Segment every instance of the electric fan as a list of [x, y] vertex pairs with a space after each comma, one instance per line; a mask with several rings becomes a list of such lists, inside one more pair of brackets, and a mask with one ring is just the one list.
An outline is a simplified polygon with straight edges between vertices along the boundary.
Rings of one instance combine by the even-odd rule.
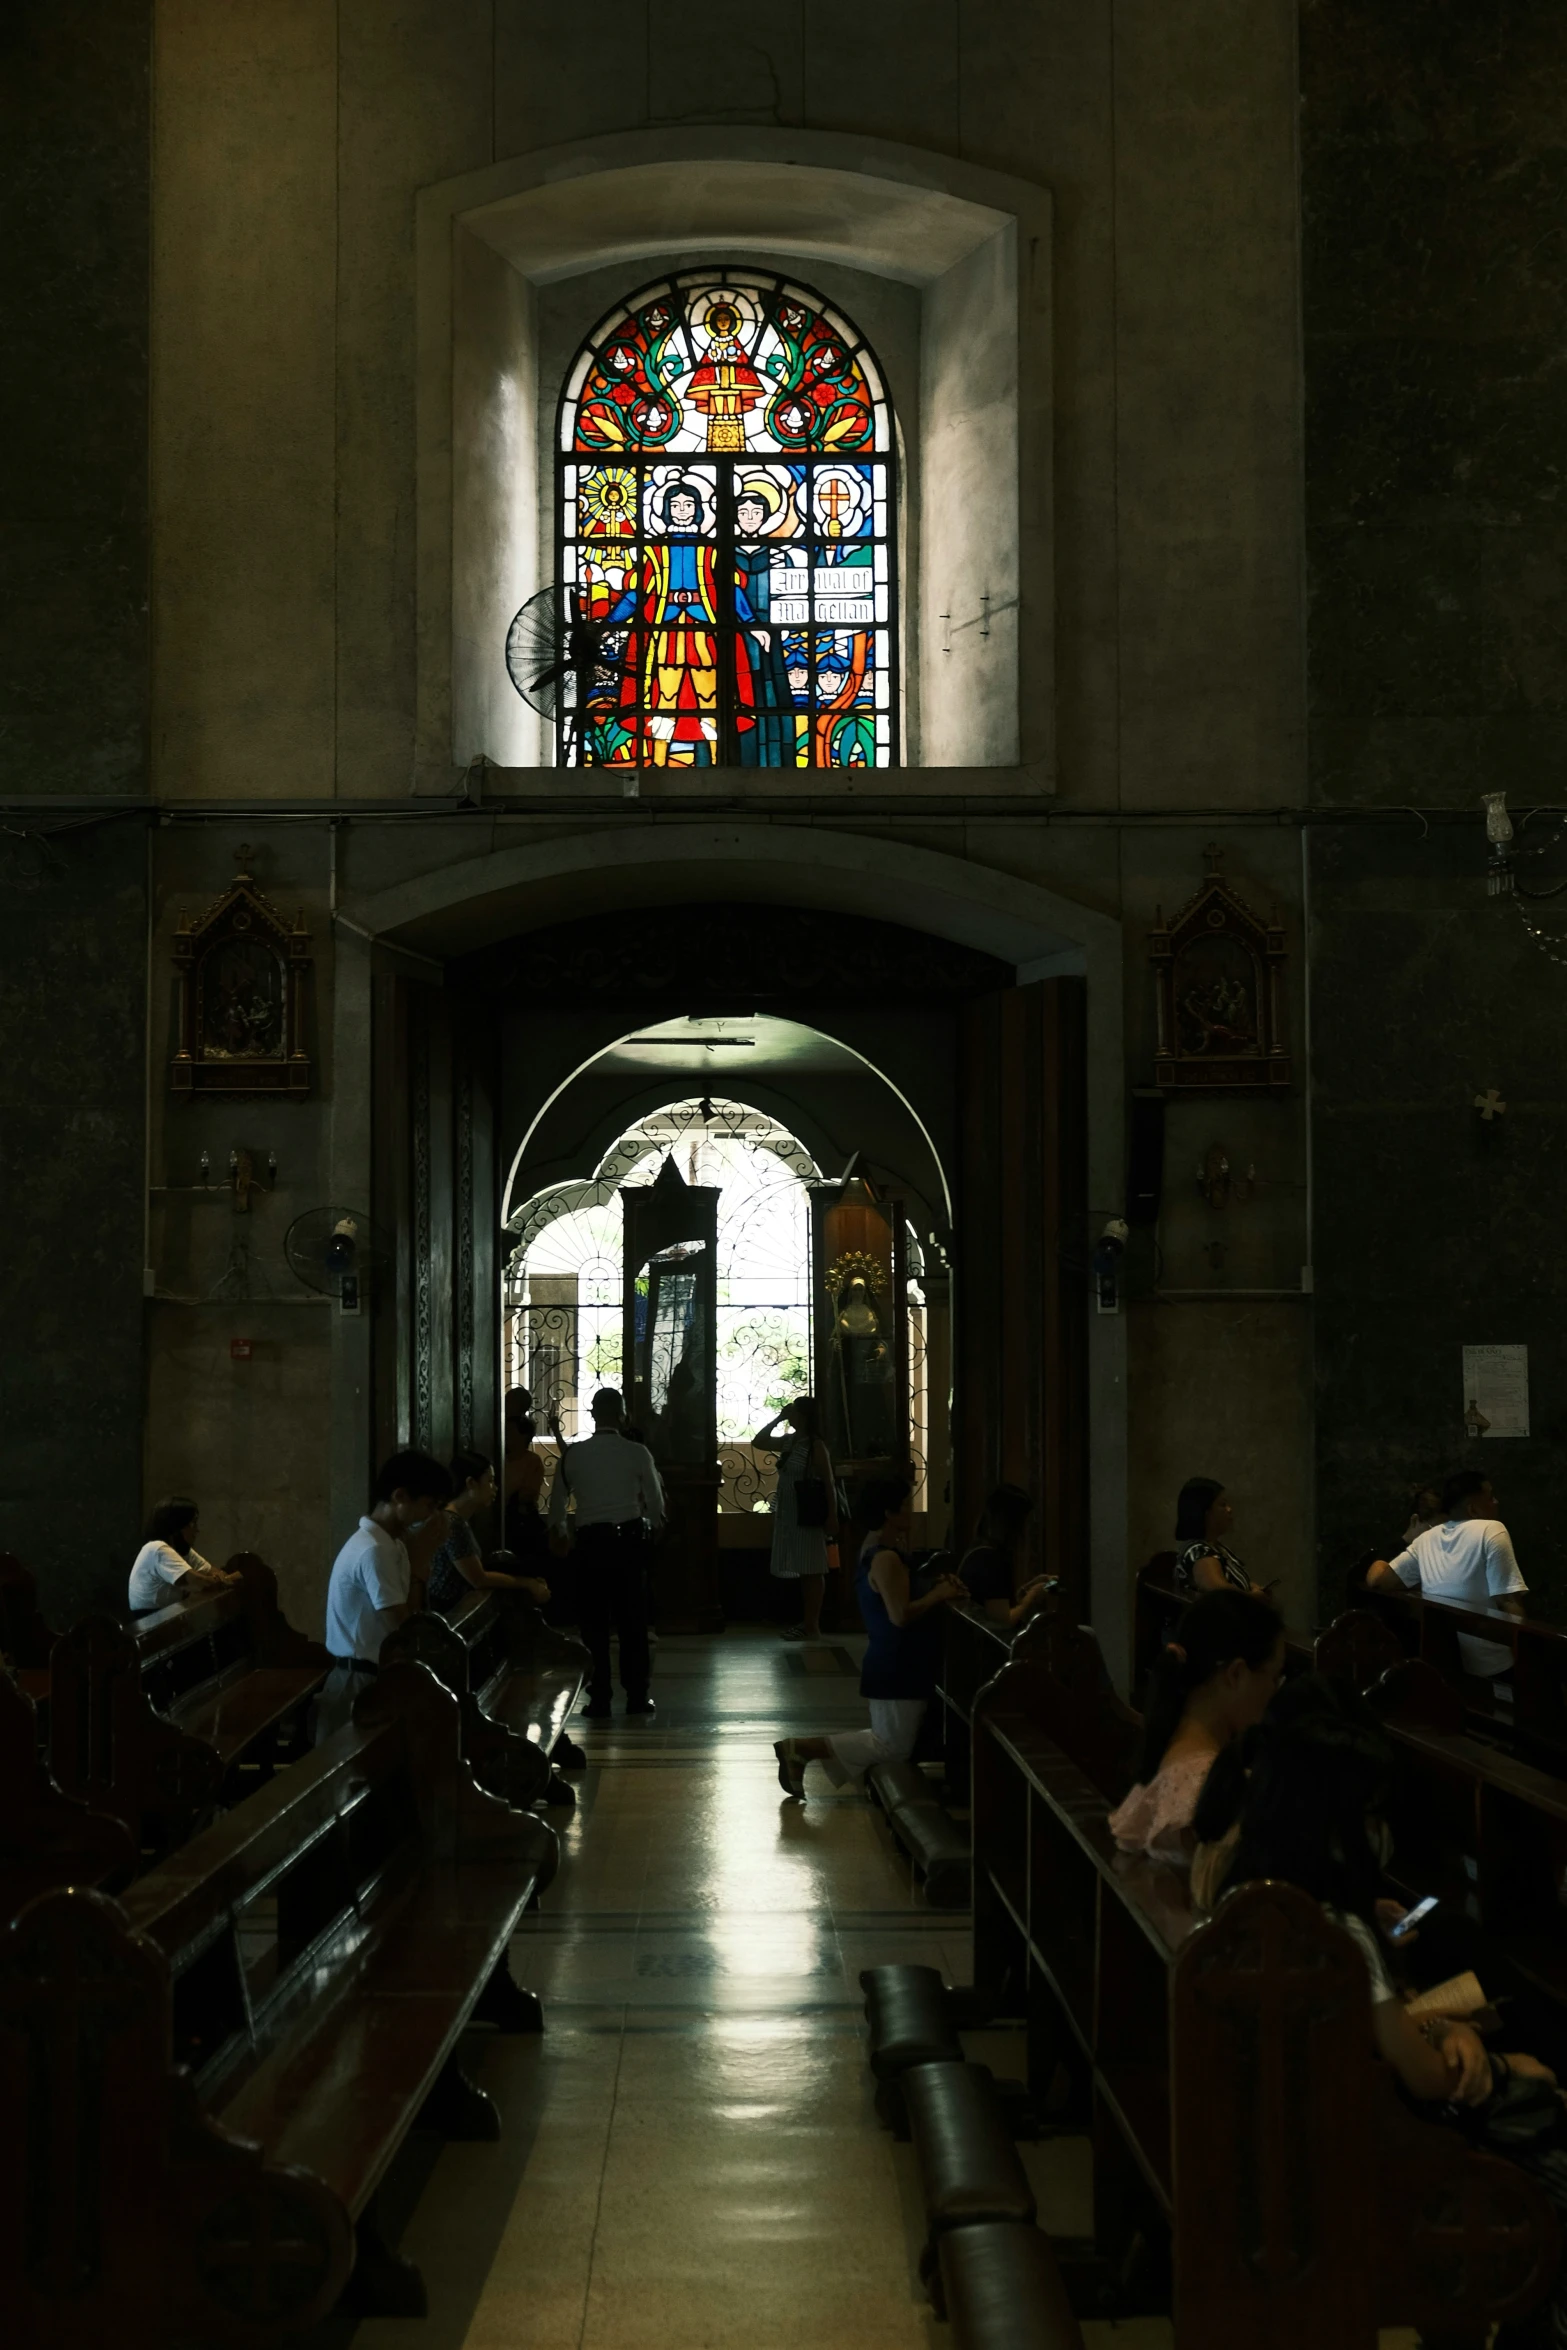
[[323, 1206], [303, 1212], [289, 1226], [283, 1240], [285, 1257], [296, 1276], [308, 1289], [338, 1299], [342, 1313], [357, 1313], [369, 1279], [390, 1254], [386, 1239], [361, 1211]]
[[564, 718], [565, 765], [596, 765], [592, 737], [597, 724], [619, 709], [623, 681], [630, 672], [626, 655], [629, 632], [625, 623], [611, 625], [587, 616], [579, 589], [548, 586], [536, 592], [515, 614], [508, 630], [505, 651], [507, 671], [518, 694], [551, 725]]

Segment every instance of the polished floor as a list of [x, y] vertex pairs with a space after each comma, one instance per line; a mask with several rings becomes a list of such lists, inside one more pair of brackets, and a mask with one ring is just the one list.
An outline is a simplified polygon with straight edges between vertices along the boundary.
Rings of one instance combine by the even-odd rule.
[[[969, 1979], [966, 1921], [926, 1910], [867, 1805], [836, 1793], [814, 1765], [804, 1809], [783, 1798], [770, 1749], [775, 1735], [859, 1724], [856, 1657], [846, 1645], [801, 1651], [751, 1632], [664, 1640], [655, 1658], [656, 1720], [576, 1725], [590, 1756], [555, 1886], [513, 1945], [513, 1973], [546, 2000], [547, 2028], [540, 2040], [474, 2040], [470, 2069], [503, 2108], [502, 2143], [429, 2149], [400, 2184], [407, 2212], [401, 2243], [427, 2274], [431, 2315], [419, 2324], [368, 2320], [357, 2329], [362, 2350], [813, 2350], [930, 2350], [951, 2337], [931, 2316], [915, 2275], [920, 2230], [910, 2155], [878, 2127], [871, 2109], [857, 1974], [868, 1963], [913, 1959]], [[1089, 2232], [1087, 2147], [1060, 2141], [1024, 2149], [1047, 2230]], [[1148, 2321], [1084, 2329], [1093, 2349], [1164, 2350], [1169, 2327]], [[976, 2036], [970, 2050], [1003, 2070], [1020, 2069], [1010, 2035]]]

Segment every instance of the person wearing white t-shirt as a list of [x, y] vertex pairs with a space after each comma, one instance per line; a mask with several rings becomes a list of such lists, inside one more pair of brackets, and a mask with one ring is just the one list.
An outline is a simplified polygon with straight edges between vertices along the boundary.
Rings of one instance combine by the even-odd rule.
[[[1368, 1589], [1418, 1588], [1426, 1597], [1467, 1607], [1522, 1616], [1521, 1595], [1527, 1591], [1506, 1527], [1495, 1514], [1496, 1502], [1489, 1479], [1479, 1470], [1466, 1470], [1448, 1478], [1442, 1492], [1443, 1521], [1417, 1534], [1392, 1561], [1376, 1559], [1365, 1574]], [[1461, 1660], [1468, 1673], [1491, 1680], [1509, 1671], [1513, 1661], [1510, 1647], [1462, 1633], [1457, 1636]]]
[[215, 1568], [193, 1548], [199, 1525], [198, 1503], [181, 1495], [162, 1499], [151, 1515], [146, 1538], [133, 1563], [128, 1580], [128, 1613], [135, 1617], [240, 1583], [241, 1577]]
[[447, 1508], [451, 1493], [450, 1475], [442, 1465], [420, 1450], [404, 1450], [390, 1457], [376, 1479], [371, 1509], [340, 1549], [331, 1570], [326, 1605], [325, 1641], [334, 1661], [318, 1702], [315, 1735], [318, 1744], [349, 1719], [356, 1687], [377, 1670], [382, 1645], [391, 1630], [422, 1606], [429, 1562], [457, 1523]]

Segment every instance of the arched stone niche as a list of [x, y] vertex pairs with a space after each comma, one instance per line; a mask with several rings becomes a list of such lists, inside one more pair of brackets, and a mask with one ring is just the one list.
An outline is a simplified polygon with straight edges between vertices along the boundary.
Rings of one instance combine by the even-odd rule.
[[[551, 448], [564, 358], [607, 306], [608, 270], [626, 292], [664, 267], [711, 259], [791, 267], [860, 317], [887, 367], [904, 434], [904, 767], [987, 770], [1025, 765], [1053, 787], [1049, 198], [1046, 190], [920, 150], [842, 135], [751, 128], [650, 131], [531, 154], [426, 190], [419, 201], [419, 757], [434, 770], [484, 754], [523, 788], [554, 751], [506, 675], [502, 649], [512, 613], [553, 574]], [[884, 281], [882, 302], [855, 298], [867, 281]]]

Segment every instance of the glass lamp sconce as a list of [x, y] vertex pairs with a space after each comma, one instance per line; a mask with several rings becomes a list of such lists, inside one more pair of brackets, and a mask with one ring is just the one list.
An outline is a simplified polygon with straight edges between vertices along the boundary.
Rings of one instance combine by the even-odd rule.
[[1515, 830], [1507, 809], [1505, 791], [1495, 791], [1482, 795], [1482, 805], [1485, 811], [1486, 835], [1490, 848], [1487, 870], [1487, 894], [1492, 897], [1514, 894], [1514, 884], [1512, 844]]
[[1256, 1189], [1257, 1177], [1254, 1164], [1248, 1164], [1243, 1176], [1234, 1172], [1229, 1155], [1222, 1146], [1215, 1144], [1196, 1165], [1196, 1180], [1198, 1191], [1211, 1209], [1222, 1210], [1250, 1199]]
[[152, 1187], [156, 1192], [216, 1195], [224, 1191], [232, 1192], [235, 1212], [248, 1212], [253, 1192], [271, 1193], [276, 1187], [278, 1164], [275, 1153], [269, 1149], [265, 1159], [266, 1175], [264, 1181], [257, 1171], [254, 1154], [235, 1146], [230, 1150], [226, 1175], [215, 1185], [212, 1179], [211, 1154], [204, 1147], [198, 1159], [198, 1181], [190, 1185], [165, 1185]]

